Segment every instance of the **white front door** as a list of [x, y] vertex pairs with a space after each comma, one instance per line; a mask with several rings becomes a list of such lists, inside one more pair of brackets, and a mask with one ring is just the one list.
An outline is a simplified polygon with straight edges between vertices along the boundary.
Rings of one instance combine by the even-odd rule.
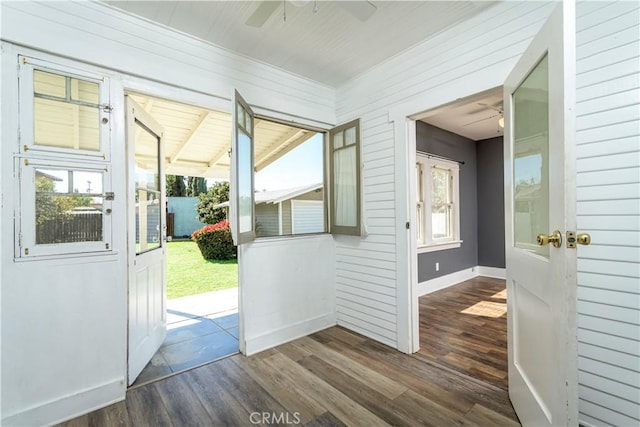
[[164, 158], [161, 126], [141, 107], [128, 97], [126, 101], [127, 113], [128, 203], [128, 304], [129, 308], [128, 323], [128, 384], [131, 385], [162, 344], [166, 335], [166, 261], [165, 240], [166, 232]]
[[575, 231], [575, 178], [573, 144], [574, 121], [575, 35], [573, 2], [561, 3], [528, 48], [504, 84], [505, 125], [505, 175], [506, 259], [508, 303], [509, 395], [522, 424], [526, 426], [577, 425], [576, 280], [576, 249], [567, 247], [566, 231]]

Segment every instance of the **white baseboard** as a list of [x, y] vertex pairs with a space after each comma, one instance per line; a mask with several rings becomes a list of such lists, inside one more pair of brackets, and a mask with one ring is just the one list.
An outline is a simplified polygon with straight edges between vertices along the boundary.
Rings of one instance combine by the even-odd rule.
[[126, 388], [124, 378], [111, 381], [93, 388], [83, 390], [67, 396], [12, 414], [1, 420], [1, 425], [12, 426], [31, 426], [54, 425], [101, 408], [125, 399]]
[[245, 338], [245, 354], [248, 356], [288, 342], [333, 326], [337, 324], [335, 313], [327, 313], [327, 314], [303, 321], [274, 330], [252, 338]]
[[418, 296], [422, 296], [448, 287], [479, 276], [503, 279], [506, 279], [506, 270], [503, 268], [476, 266], [426, 281], [419, 283], [418, 282], [417, 291]]
[[483, 266], [478, 266], [478, 276], [480, 276], [501, 279], [506, 279], [506, 269], [504, 268], [489, 267]]

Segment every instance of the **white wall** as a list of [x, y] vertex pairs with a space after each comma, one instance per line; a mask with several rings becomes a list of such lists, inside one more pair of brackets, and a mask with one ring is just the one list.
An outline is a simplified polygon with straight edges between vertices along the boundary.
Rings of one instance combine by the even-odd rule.
[[[49, 424], [124, 398], [126, 363], [126, 250], [124, 233], [114, 233], [114, 255], [43, 261], [13, 262], [13, 222], [15, 195], [13, 155], [17, 152], [17, 53], [22, 52], [64, 63], [60, 56], [97, 65], [112, 77], [111, 103], [117, 108], [112, 115], [113, 151], [114, 230], [125, 230], [124, 134], [123, 85], [161, 96], [192, 98], [185, 89], [211, 95], [198, 98], [203, 107], [231, 110], [229, 99], [235, 86], [261, 113], [286, 118], [289, 112], [309, 119], [308, 124], [323, 126], [334, 123], [334, 90], [113, 10], [102, 4], [90, 2], [2, 2], [0, 38], [16, 44], [3, 43], [2, 66], [2, 151], [0, 169], [2, 200], [1, 230], [2, 294], [2, 425], [32, 425]], [[299, 293], [284, 293], [257, 288], [271, 296], [272, 304], [297, 310], [293, 316], [276, 318], [258, 310], [257, 315], [271, 329], [254, 332], [251, 321], [247, 326], [252, 339], [268, 332], [304, 323], [306, 296]], [[316, 255], [299, 259], [294, 273], [280, 269], [272, 270], [267, 283], [303, 283], [318, 261]], [[317, 276], [326, 280], [308, 282], [317, 285], [313, 295], [323, 302], [321, 309], [331, 319], [332, 308], [333, 276], [326, 272]], [[333, 249], [324, 241], [317, 248], [329, 257]], [[142, 76], [179, 87], [170, 88], [135, 76]], [[318, 315], [310, 310], [305, 313], [313, 324]], [[256, 248], [256, 261], [265, 262], [264, 254]], [[56, 54], [49, 57], [28, 47]], [[283, 296], [283, 304], [276, 303]]]
[[249, 355], [336, 324], [334, 277], [334, 243], [331, 235], [325, 234], [292, 238], [265, 238], [239, 247], [239, 264], [241, 310], [245, 312], [244, 323], [245, 353]]
[[577, 8], [577, 135], [577, 231], [591, 233], [592, 245], [578, 248], [578, 305], [579, 401], [580, 421], [587, 425], [640, 425], [640, 127], [640, 11], [638, 2], [580, 2]]
[[363, 148], [364, 209], [365, 221], [369, 235], [365, 239], [337, 238], [336, 259], [337, 312], [339, 324], [405, 351], [409, 351], [407, 312], [410, 299], [407, 273], [409, 232], [405, 231], [405, 222], [410, 219], [410, 213], [403, 201], [407, 197], [395, 194], [400, 189], [407, 191], [407, 173], [404, 169], [406, 148], [405, 121], [408, 116], [475, 93], [502, 85], [508, 73], [552, 10], [552, 4], [503, 2], [494, 6], [398, 56], [338, 89], [337, 110], [338, 122], [342, 123], [357, 117], [361, 118]]

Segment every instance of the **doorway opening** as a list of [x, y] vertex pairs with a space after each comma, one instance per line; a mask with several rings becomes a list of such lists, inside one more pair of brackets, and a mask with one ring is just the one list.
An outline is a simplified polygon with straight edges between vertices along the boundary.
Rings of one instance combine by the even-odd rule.
[[415, 356], [447, 367], [467, 376], [507, 390], [507, 336], [504, 239], [504, 205], [502, 88], [496, 88], [414, 116], [415, 124], [415, 171], [410, 193], [410, 205], [415, 207], [415, 222], [412, 251], [414, 286], [418, 311], [420, 349]]

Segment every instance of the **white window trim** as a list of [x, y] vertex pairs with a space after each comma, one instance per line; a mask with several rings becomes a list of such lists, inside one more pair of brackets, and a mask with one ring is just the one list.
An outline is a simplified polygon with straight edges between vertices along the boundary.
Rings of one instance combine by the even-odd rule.
[[[423, 218], [416, 218], [419, 222], [423, 231], [425, 242], [421, 242], [417, 238], [417, 253], [424, 253], [459, 248], [463, 242], [460, 238], [460, 205], [459, 182], [459, 164], [456, 162], [435, 157], [419, 153], [416, 153], [416, 162], [421, 163], [423, 172], [422, 183], [417, 182], [417, 188], [422, 188], [423, 194], [422, 193], [423, 204], [422, 208]], [[427, 213], [431, 212], [431, 198], [428, 192], [431, 188], [431, 173], [427, 173], [433, 167], [437, 167], [449, 169], [453, 172], [453, 191], [452, 235], [451, 239], [431, 240], [432, 230], [430, 222], [430, 217]]]
[[[110, 108], [109, 79], [101, 75], [51, 63], [32, 58], [20, 56], [19, 90], [20, 118], [20, 152], [25, 153], [29, 152], [47, 154], [47, 156], [65, 158], [75, 157], [108, 161], [110, 157], [110, 143], [109, 139], [111, 114]], [[100, 149], [95, 151], [38, 145], [34, 144], [34, 89], [33, 74], [34, 70], [40, 70], [51, 73], [58, 74], [98, 84], [100, 96], [99, 103], [104, 107], [99, 109], [100, 133]]]

